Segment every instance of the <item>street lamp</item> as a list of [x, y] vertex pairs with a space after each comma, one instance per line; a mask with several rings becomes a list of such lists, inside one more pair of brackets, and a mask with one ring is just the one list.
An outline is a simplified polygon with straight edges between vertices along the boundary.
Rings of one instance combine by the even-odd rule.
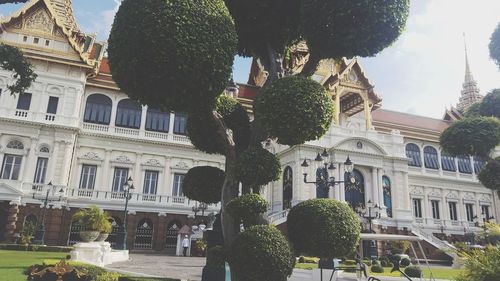
[[194, 217], [196, 218], [198, 212], [202, 211], [202, 216], [204, 216], [204, 213], [208, 206], [206, 203], [200, 202], [198, 203], [200, 204], [196, 203], [196, 205], [192, 207], [192, 211], [193, 211], [195, 215]]
[[[45, 195], [40, 197], [38, 192], [39, 186], [34, 185], [32, 188], [33, 191], [32, 198], [41, 202], [40, 207], [42, 210], [42, 217], [41, 221], [36, 230], [34, 240], [34, 244], [38, 244], [43, 245], [44, 243], [45, 229], [45, 222], [46, 210], [51, 207], [50, 203], [63, 201], [62, 197], [65, 191], [63, 187], [58, 191], [56, 191], [57, 189], [50, 181]], [[50, 198], [50, 192], [52, 191], [55, 198]]]
[[[374, 204], [370, 199], [366, 204], [366, 208], [360, 207], [358, 207], [356, 211], [360, 217], [365, 219], [368, 220], [369, 226], [369, 233], [373, 233], [372, 230], [372, 221], [375, 219], [379, 219], [381, 216], [381, 212], [382, 208], [379, 207], [378, 204]], [[374, 212], [371, 211], [374, 210]]]
[[126, 244], [127, 242], [127, 220], [128, 214], [127, 216], [128, 203], [132, 196], [132, 192], [135, 188], [134, 187], [132, 177], [131, 179], [130, 175], [126, 182], [123, 186], [123, 189], [125, 201], [124, 216], [123, 222], [122, 235], [121, 235], [123, 239], [121, 240], [122, 244], [117, 246], [125, 251], [127, 248]]
[[330, 187], [334, 188], [337, 184], [345, 183], [349, 184], [348, 187], [356, 185], [356, 179], [352, 173], [354, 166], [352, 162], [348, 156], [344, 164], [346, 176], [347, 180], [336, 181], [334, 176], [330, 176], [328, 171], [333, 172], [336, 168], [333, 162], [329, 161], [329, 154], [325, 148], [321, 154], [318, 152], [316, 157], [314, 160], [316, 167], [317, 165], [316, 174], [316, 181], [307, 181], [307, 169], [309, 165], [306, 158], [301, 165], [303, 167], [304, 183], [311, 183], [316, 184], [316, 198], [328, 198], [328, 192]]

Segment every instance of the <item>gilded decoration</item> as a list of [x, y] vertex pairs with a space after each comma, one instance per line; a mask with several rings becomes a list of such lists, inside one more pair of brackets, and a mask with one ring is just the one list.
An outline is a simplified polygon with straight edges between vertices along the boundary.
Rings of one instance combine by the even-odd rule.
[[45, 9], [38, 9], [30, 15], [29, 15], [25, 21], [25, 27], [26, 29], [42, 31], [42, 32], [52, 34], [52, 29], [53, 31], [54, 24], [49, 15]]

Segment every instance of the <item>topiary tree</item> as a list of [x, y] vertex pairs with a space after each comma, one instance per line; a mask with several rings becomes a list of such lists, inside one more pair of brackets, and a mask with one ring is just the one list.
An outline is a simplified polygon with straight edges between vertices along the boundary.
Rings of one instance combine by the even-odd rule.
[[499, 23], [496, 28], [492, 35], [491, 35], [489, 47], [490, 54], [491, 60], [492, 58], [499, 67], [500, 67], [500, 23]]
[[[112, 75], [119, 87], [132, 98], [165, 110], [181, 110], [188, 113], [188, 135], [195, 147], [204, 152], [223, 155], [225, 159], [225, 177], [220, 197], [223, 235], [226, 248], [230, 247], [240, 231], [239, 219], [227, 211], [227, 203], [239, 196], [239, 185], [243, 184], [243, 193], [258, 192], [259, 187], [277, 179], [280, 172], [278, 158], [261, 147], [261, 142], [269, 137], [276, 138], [282, 144], [292, 145], [319, 138], [329, 129], [334, 105], [323, 87], [308, 77], [314, 72], [316, 60], [361, 55], [373, 55], [392, 43], [401, 31], [408, 15], [408, 0], [375, 1], [359, 0], [318, 1], [280, 0], [250, 0], [246, 1], [230, 0], [123, 0], [110, 33], [108, 53]], [[255, 104], [254, 121], [250, 122], [242, 105], [236, 100], [220, 96], [229, 80], [233, 58], [236, 53], [256, 58], [268, 77]], [[284, 54], [299, 38], [305, 39], [310, 48], [311, 64], [301, 77], [286, 77], [282, 65]]]
[[486, 116], [500, 118], [500, 89], [494, 89], [484, 97], [482, 101], [479, 105], [479, 114], [482, 116]]
[[289, 213], [287, 219], [288, 236], [297, 254], [301, 254], [331, 259], [350, 255], [355, 249], [359, 242], [361, 229], [358, 218], [355, 212], [346, 204], [333, 199], [322, 199], [313, 199], [302, 202], [293, 207]]
[[478, 174], [478, 178], [483, 185], [488, 188], [493, 190], [497, 190], [500, 191], [500, 157], [497, 157], [497, 158], [489, 160], [487, 163]]
[[276, 227], [268, 225], [253, 226], [238, 235], [230, 247], [228, 260], [232, 271], [237, 279], [243, 281], [253, 281], [257, 280], [264, 281], [286, 281], [291, 274], [295, 263], [295, 257], [293, 256], [291, 248], [287, 240], [284, 236]]
[[241, 196], [230, 201], [226, 206], [228, 212], [236, 218], [242, 220], [245, 227], [250, 227], [250, 226], [258, 224], [259, 215], [260, 215], [266, 212], [268, 206], [267, 202], [263, 197], [258, 194], [251, 193], [249, 194], [245, 194]]
[[218, 168], [209, 166], [200, 166], [191, 168], [184, 177], [182, 188], [184, 195], [190, 199], [206, 203], [216, 203], [220, 202], [220, 196], [225, 176], [225, 172]]

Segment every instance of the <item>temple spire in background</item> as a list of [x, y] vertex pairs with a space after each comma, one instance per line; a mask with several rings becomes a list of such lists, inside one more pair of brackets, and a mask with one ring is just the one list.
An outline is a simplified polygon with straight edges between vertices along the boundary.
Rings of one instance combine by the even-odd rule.
[[465, 64], [466, 64], [465, 71], [465, 78], [462, 87], [461, 95], [458, 102], [457, 107], [458, 110], [463, 113], [474, 103], [479, 101], [483, 98], [481, 97], [479, 88], [476, 81], [474, 79], [470, 67], [467, 46], [465, 36], [464, 32]]

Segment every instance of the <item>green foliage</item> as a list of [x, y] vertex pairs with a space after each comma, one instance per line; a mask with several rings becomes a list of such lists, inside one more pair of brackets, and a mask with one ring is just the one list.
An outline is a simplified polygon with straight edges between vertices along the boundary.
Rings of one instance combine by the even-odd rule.
[[500, 190], [500, 157], [495, 158], [497, 159], [493, 159], [489, 160], [479, 173], [478, 176], [479, 181], [486, 187], [493, 190]]
[[182, 189], [185, 196], [192, 200], [207, 203], [218, 203], [221, 199], [221, 191], [224, 183], [225, 175], [224, 171], [218, 168], [209, 166], [201, 166], [199, 167], [194, 167], [189, 170], [185, 176], [183, 183]]
[[354, 252], [359, 241], [361, 229], [357, 215], [347, 204], [331, 199], [312, 199], [300, 203], [292, 208], [287, 219], [288, 236], [294, 248], [297, 253], [325, 258], [331, 258], [347, 256]]
[[78, 222], [88, 230], [99, 231], [105, 233], [110, 233], [112, 229], [112, 226], [109, 220], [110, 218], [108, 214], [94, 205], [93, 205], [88, 208], [79, 210], [78, 212], [73, 215], [73, 220]]
[[234, 0], [224, 0], [235, 21], [236, 30], [238, 34], [238, 53], [243, 56], [253, 56], [261, 58], [267, 58], [268, 51], [267, 46], [278, 53], [282, 53], [286, 47], [298, 36], [298, 20], [300, 9], [299, 0], [275, 0], [271, 1], [265, 0], [254, 0], [250, 1]]
[[389, 243], [389, 247], [391, 250], [392, 254], [401, 254], [406, 253], [406, 251], [411, 247], [411, 243], [410, 241], [406, 241], [400, 240], [398, 241], [390, 241]]
[[500, 24], [498, 24], [495, 30], [491, 36], [489, 46], [490, 55], [491, 59], [493, 59], [500, 68]]
[[214, 105], [216, 97], [222, 93], [229, 79], [236, 50], [237, 38], [233, 21], [225, 5], [223, 0], [199, 0], [195, 2], [191, 0], [124, 0], [115, 17], [109, 39], [108, 55], [113, 79], [128, 96], [145, 104], [162, 108], [190, 112], [200, 107], [209, 108]]
[[453, 123], [440, 135], [440, 143], [443, 150], [453, 156], [462, 155], [469, 155], [488, 156], [491, 150], [497, 146], [500, 142], [500, 122], [498, 119], [490, 117], [480, 117], [476, 118], [464, 119]]
[[384, 272], [384, 268], [380, 265], [376, 264], [378, 265], [375, 265], [371, 266], [371, 272], [376, 273], [382, 273]]
[[403, 267], [405, 267], [410, 266], [411, 262], [411, 260], [410, 259], [405, 257], [406, 258], [402, 258], [400, 262], [400, 266]]
[[265, 149], [259, 144], [256, 146], [251, 146], [239, 155], [236, 165], [236, 175], [239, 181], [250, 186], [261, 186], [273, 181], [279, 179], [281, 172], [281, 165], [278, 158], [273, 154]]
[[420, 278], [422, 275], [422, 269], [418, 266], [409, 266], [405, 268], [404, 273], [410, 277], [416, 278]]
[[327, 93], [324, 87], [314, 80], [299, 76], [292, 76], [273, 81], [270, 85], [265, 87], [254, 103], [256, 117], [266, 133], [270, 136], [278, 138], [278, 143], [288, 145], [294, 145], [303, 143], [307, 141], [316, 139], [325, 134], [330, 127], [333, 116], [333, 103], [331, 98]]
[[224, 248], [221, 246], [216, 246], [209, 249], [208, 248], [207, 255], [207, 261], [206, 266], [209, 267], [214, 267], [218, 268], [226, 266], [225, 265], [226, 256], [225, 253]]
[[313, 257], [300, 256], [298, 260], [299, 263], [307, 263], [318, 264], [319, 260], [319, 258]]
[[493, 117], [500, 118], [500, 89], [494, 89], [485, 96], [480, 103], [479, 112], [481, 116]]
[[15, 79], [15, 83], [6, 87], [13, 94], [24, 94], [26, 90], [30, 87], [37, 77], [32, 68], [32, 66], [26, 58], [24, 57], [22, 52], [18, 48], [0, 43], [0, 68], [10, 71], [14, 72], [13, 78]]
[[458, 281], [485, 281], [500, 280], [500, 246], [488, 246], [483, 250], [472, 250], [458, 253], [461, 257], [465, 258], [465, 262], [464, 269], [458, 278], [455, 279]]
[[302, 13], [300, 18], [303, 35], [307, 42], [312, 56], [322, 59], [328, 58], [339, 59], [343, 57], [365, 56], [372, 56], [381, 51], [395, 41], [404, 29], [409, 12], [409, 0], [340, 0], [334, 1], [310, 0], [301, 2]]
[[241, 151], [247, 148], [249, 144], [251, 131], [250, 130], [250, 123], [248, 115], [245, 109], [241, 104], [241, 103], [234, 98], [224, 95], [218, 97], [216, 104], [216, 110], [223, 118], [225, 125], [233, 131], [233, 137], [236, 144], [237, 149]]
[[97, 276], [95, 279], [95, 281], [118, 281], [120, 276], [122, 276], [118, 273], [112, 272], [106, 272], [102, 274]]
[[249, 193], [236, 198], [227, 203], [226, 207], [228, 212], [238, 219], [242, 219], [245, 226], [246, 227], [256, 224], [256, 220], [259, 215], [267, 211], [268, 202], [262, 197], [258, 194], [253, 193]]
[[231, 245], [228, 258], [232, 270], [239, 281], [286, 281], [291, 274], [294, 266], [295, 258], [292, 253], [290, 245], [285, 237], [276, 227], [268, 225], [259, 225], [251, 227], [239, 234]]
[[20, 241], [18, 241], [22, 244], [31, 244], [33, 238], [36, 230], [36, 226], [33, 222], [29, 221], [26, 221], [24, 224], [22, 229], [20, 233]]
[[465, 118], [469, 118], [480, 117], [479, 109], [481, 105], [481, 102], [475, 102], [465, 111], [464, 116]]

